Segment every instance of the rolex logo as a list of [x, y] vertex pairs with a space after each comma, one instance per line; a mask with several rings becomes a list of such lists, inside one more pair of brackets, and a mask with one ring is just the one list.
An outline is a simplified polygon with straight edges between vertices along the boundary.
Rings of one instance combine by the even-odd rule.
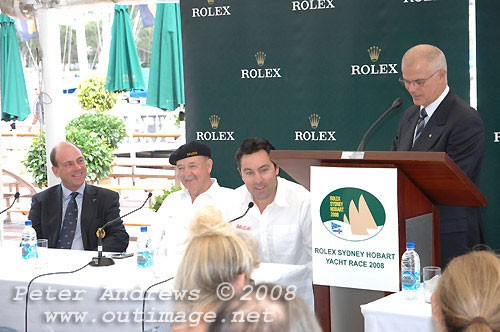
[[311, 114], [309, 117], [309, 121], [312, 129], [317, 129], [321, 117], [319, 115], [315, 114]]
[[355, 64], [351, 65], [351, 76], [360, 75], [364, 76], [369, 75], [379, 75], [398, 74], [397, 63], [380, 63], [374, 64], [379, 61], [379, 59], [382, 49], [377, 46], [370, 46], [367, 50], [372, 64]]
[[[280, 72], [281, 68], [253, 68], [249, 69], [241, 69], [241, 79], [259, 79], [278, 78], [282, 77]], [[259, 67], [263, 67], [265, 62], [267, 54], [262, 51], [258, 51], [254, 56]]]
[[220, 119], [221, 118], [217, 115], [211, 115], [209, 118], [209, 119], [212, 129], [217, 129], [219, 125]]
[[214, 0], [208, 0], [208, 4], [212, 5], [213, 3], [214, 5]]
[[314, 131], [314, 130], [318, 128], [321, 117], [317, 114], [314, 113], [309, 115], [308, 119], [310, 124], [313, 131], [299, 131], [295, 131], [295, 141], [336, 141], [335, 135], [335, 131]]
[[255, 56], [258, 66], [263, 66], [265, 61], [266, 55], [267, 54], [262, 51], [260, 51], [256, 53]]
[[380, 48], [377, 46], [372, 46], [367, 50], [369, 55], [372, 62], [377, 62], [381, 52], [381, 48]]
[[202, 132], [198, 131], [196, 133], [196, 140], [201, 141], [234, 141], [234, 131], [216, 131], [220, 123], [220, 117], [217, 115], [210, 115], [209, 119], [211, 126], [214, 131], [206, 131]]

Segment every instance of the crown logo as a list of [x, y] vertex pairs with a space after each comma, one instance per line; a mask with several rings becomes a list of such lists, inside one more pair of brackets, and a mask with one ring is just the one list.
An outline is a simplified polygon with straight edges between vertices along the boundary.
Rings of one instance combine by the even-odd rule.
[[318, 127], [319, 123], [321, 117], [319, 115], [315, 114], [311, 114], [309, 117], [309, 121], [312, 128], [312, 129], [316, 129]]
[[211, 115], [209, 118], [209, 119], [212, 129], [217, 129], [219, 125], [220, 119], [221, 118], [217, 115]]
[[263, 51], [260, 51], [256, 53], [255, 56], [258, 66], [263, 66], [265, 61], [266, 55]]
[[208, 0], [208, 4], [212, 5], [214, 2], [214, 0]]
[[382, 49], [377, 46], [372, 46], [367, 50], [369, 55], [372, 62], [377, 62]]

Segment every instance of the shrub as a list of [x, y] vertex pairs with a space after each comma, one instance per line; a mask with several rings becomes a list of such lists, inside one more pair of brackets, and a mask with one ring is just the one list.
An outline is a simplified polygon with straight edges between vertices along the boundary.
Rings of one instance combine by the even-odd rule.
[[80, 83], [77, 89], [77, 95], [80, 107], [85, 110], [90, 111], [103, 112], [113, 108], [117, 101], [118, 93], [108, 91], [105, 87], [106, 79], [102, 77], [93, 77]]
[[125, 125], [122, 119], [115, 116], [102, 113], [85, 113], [69, 122], [66, 127], [66, 131], [70, 130], [70, 128], [81, 128], [95, 133], [104, 140], [105, 140], [112, 150], [116, 149], [126, 135]]
[[173, 186], [169, 189], [164, 189], [162, 194], [155, 196], [154, 199], [155, 201], [151, 207], [151, 209], [157, 212], [160, 207], [167, 196], [174, 192], [181, 190], [181, 187], [172, 185]]
[[[66, 129], [66, 140], [78, 146], [81, 150], [86, 162], [87, 170], [87, 179], [93, 182], [97, 182], [102, 179], [107, 177], [111, 170], [111, 166], [113, 159], [112, 150], [103, 139], [96, 134], [85, 129], [73, 128]], [[47, 178], [45, 136], [41, 136], [34, 138], [26, 158], [23, 163], [33, 178], [33, 182], [40, 188], [47, 185]]]

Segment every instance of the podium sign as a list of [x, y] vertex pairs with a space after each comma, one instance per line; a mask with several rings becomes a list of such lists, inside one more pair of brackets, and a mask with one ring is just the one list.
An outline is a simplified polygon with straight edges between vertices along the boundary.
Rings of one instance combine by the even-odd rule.
[[313, 284], [393, 292], [399, 291], [399, 273], [400, 257], [399, 257], [397, 172], [397, 168], [313, 167], [311, 169], [311, 194]]

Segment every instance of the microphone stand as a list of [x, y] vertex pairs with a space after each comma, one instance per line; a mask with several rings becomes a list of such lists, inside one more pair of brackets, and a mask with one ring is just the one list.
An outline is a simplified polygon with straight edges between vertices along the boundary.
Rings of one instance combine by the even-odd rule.
[[98, 267], [103, 266], [107, 266], [114, 265], [115, 263], [113, 259], [108, 257], [103, 257], [102, 253], [103, 251], [102, 239], [103, 239], [105, 235], [105, 231], [101, 228], [99, 228], [96, 233], [98, 238], [98, 256], [93, 258], [91, 262], [90, 261], [90, 266]]
[[126, 214], [122, 217], [119, 217], [108, 222], [97, 230], [96, 234], [98, 238], [98, 256], [92, 258], [90, 265], [95, 267], [106, 266], [114, 265], [115, 264], [113, 259], [108, 257], [103, 257], [102, 253], [103, 251], [102, 239], [106, 236], [106, 228], [117, 223], [121, 221], [121, 219], [143, 208], [148, 200], [152, 195], [151, 191], [146, 199], [140, 207]]

